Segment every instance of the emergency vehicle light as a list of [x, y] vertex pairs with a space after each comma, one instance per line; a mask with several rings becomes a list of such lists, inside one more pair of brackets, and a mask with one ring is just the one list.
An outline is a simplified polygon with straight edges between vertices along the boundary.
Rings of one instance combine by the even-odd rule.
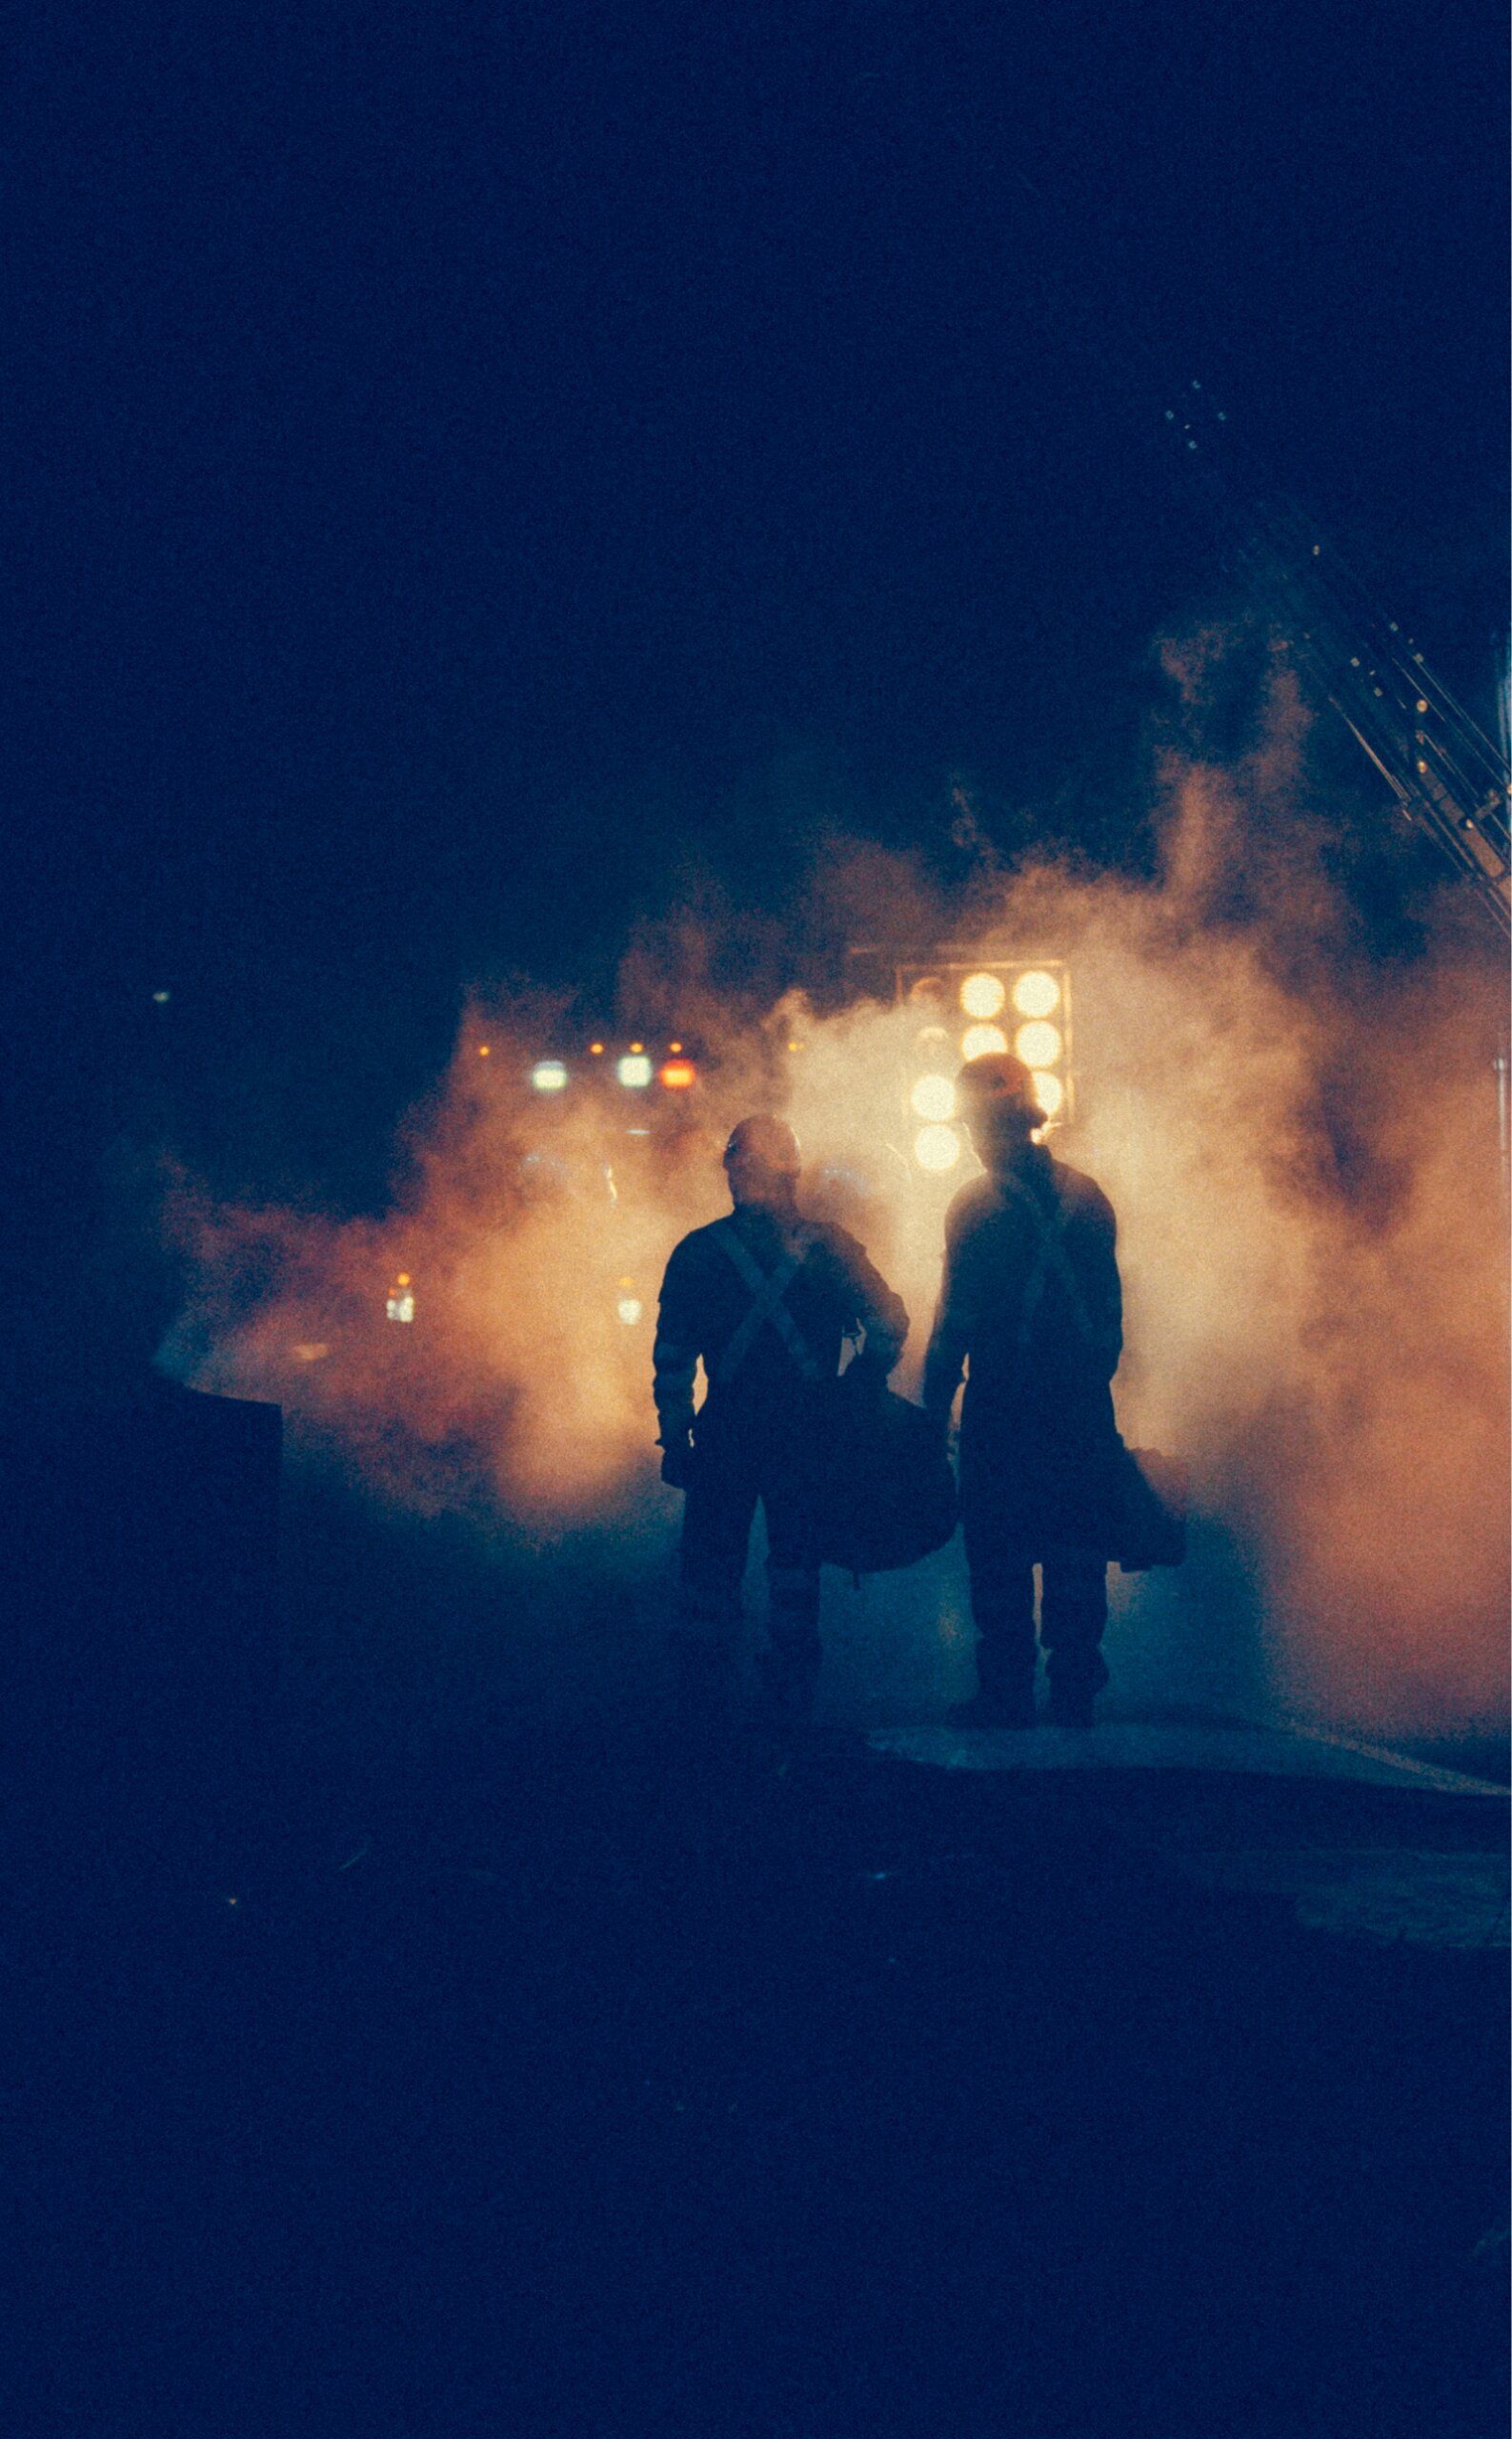
[[560, 1059], [546, 1059], [535, 1062], [531, 1074], [531, 1084], [535, 1091], [550, 1094], [559, 1092], [566, 1088], [569, 1079], [566, 1065]]

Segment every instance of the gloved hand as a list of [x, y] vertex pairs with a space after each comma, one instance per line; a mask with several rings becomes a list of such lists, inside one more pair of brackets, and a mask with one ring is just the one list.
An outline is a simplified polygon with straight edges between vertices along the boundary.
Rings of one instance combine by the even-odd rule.
[[685, 1492], [692, 1482], [696, 1460], [691, 1435], [686, 1435], [669, 1444], [664, 1444], [660, 1472], [662, 1482]]

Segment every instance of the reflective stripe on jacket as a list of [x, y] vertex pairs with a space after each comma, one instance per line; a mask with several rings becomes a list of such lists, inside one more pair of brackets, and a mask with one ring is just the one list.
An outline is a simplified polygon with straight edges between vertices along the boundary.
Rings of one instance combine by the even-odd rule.
[[844, 1339], [861, 1333], [868, 1353], [887, 1371], [896, 1363], [909, 1330], [907, 1311], [869, 1260], [858, 1241], [843, 1229], [747, 1208], [685, 1237], [673, 1251], [664, 1276], [654, 1356], [655, 1396], [663, 1444], [685, 1435], [693, 1421], [695, 1377], [701, 1360], [715, 1404], [775, 1414], [809, 1382], [836, 1376]]

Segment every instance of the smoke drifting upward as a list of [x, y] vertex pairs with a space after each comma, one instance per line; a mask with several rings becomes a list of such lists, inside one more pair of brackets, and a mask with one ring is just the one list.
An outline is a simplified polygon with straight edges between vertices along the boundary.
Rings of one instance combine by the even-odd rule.
[[[1504, 1706], [1507, 1587], [1505, 1260], [1491, 1064], [1505, 991], [1499, 959], [1462, 932], [1457, 900], [1441, 901], [1439, 940], [1390, 965], [1366, 955], [1346, 895], [1328, 878], [1330, 824], [1307, 809], [1306, 724], [1281, 679], [1272, 683], [1259, 746], [1227, 769], [1173, 757], [1161, 773], [1159, 873], [1142, 882], [1042, 865], [1003, 877], [983, 864], [961, 892], [938, 893], [915, 864], [870, 847], [835, 845], [815, 856], [795, 926], [922, 949], [945, 938], [1067, 961], [1075, 986], [1077, 1119], [1052, 1147], [1103, 1183], [1119, 1216], [1129, 1349], [1115, 1389], [1124, 1437], [1185, 1459], [1200, 1530], [1222, 1535], [1253, 1582], [1273, 1683], [1283, 1702], [1367, 1725], [1439, 1727], [1493, 1717]], [[162, 1360], [199, 1385], [280, 1400], [296, 1441], [332, 1447], [385, 1495], [426, 1512], [467, 1507], [545, 1540], [585, 1523], [667, 1526], [654, 1474], [648, 1358], [659, 1271], [676, 1236], [725, 1208], [717, 1151], [727, 1123], [746, 1106], [785, 1105], [806, 1147], [811, 1200], [855, 1228], [902, 1290], [916, 1321], [903, 1381], [916, 1377], [937, 1281], [945, 1186], [909, 1168], [898, 1085], [907, 1015], [871, 1000], [832, 1009], [833, 990], [748, 992], [736, 1010], [717, 986], [720, 916], [676, 914], [630, 952], [637, 1018], [700, 1035], [706, 1080], [686, 1121], [666, 1142], [628, 1134], [627, 1095], [613, 1088], [532, 1094], [530, 1061], [554, 1044], [542, 1004], [470, 1008], [447, 1078], [411, 1123], [393, 1210], [379, 1221], [216, 1206], [186, 1188], [172, 1198], [171, 1227], [191, 1255], [193, 1289]], [[1179, 1578], [1129, 1588], [1129, 1629], [1186, 1598]], [[402, 1271], [415, 1299], [413, 1325], [387, 1321], [384, 1300]]]

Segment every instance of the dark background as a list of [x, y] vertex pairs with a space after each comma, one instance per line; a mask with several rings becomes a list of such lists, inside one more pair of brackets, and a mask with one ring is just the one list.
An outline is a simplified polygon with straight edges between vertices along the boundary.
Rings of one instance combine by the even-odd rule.
[[461, 991], [522, 969], [601, 998], [635, 912], [664, 906], [690, 852], [722, 869], [736, 898], [780, 902], [815, 834], [830, 825], [933, 852], [963, 781], [987, 837], [1133, 853], [1156, 633], [1231, 601], [1212, 523], [1159, 419], [1164, 399], [1201, 379], [1279, 490], [1300, 498], [1487, 722], [1505, 622], [1503, 23], [1487, 5], [1436, 13], [1287, 0], [1265, 11], [856, 5], [482, 8], [370, 6], [38, 12], [17, 49], [8, 112], [11, 618], [7, 694], [12, 1081], [22, 1088], [16, 1264], [28, 1278], [97, 1250], [120, 1160], [164, 1137], [228, 1188], [377, 1196], [393, 1118], [444, 1061]]

